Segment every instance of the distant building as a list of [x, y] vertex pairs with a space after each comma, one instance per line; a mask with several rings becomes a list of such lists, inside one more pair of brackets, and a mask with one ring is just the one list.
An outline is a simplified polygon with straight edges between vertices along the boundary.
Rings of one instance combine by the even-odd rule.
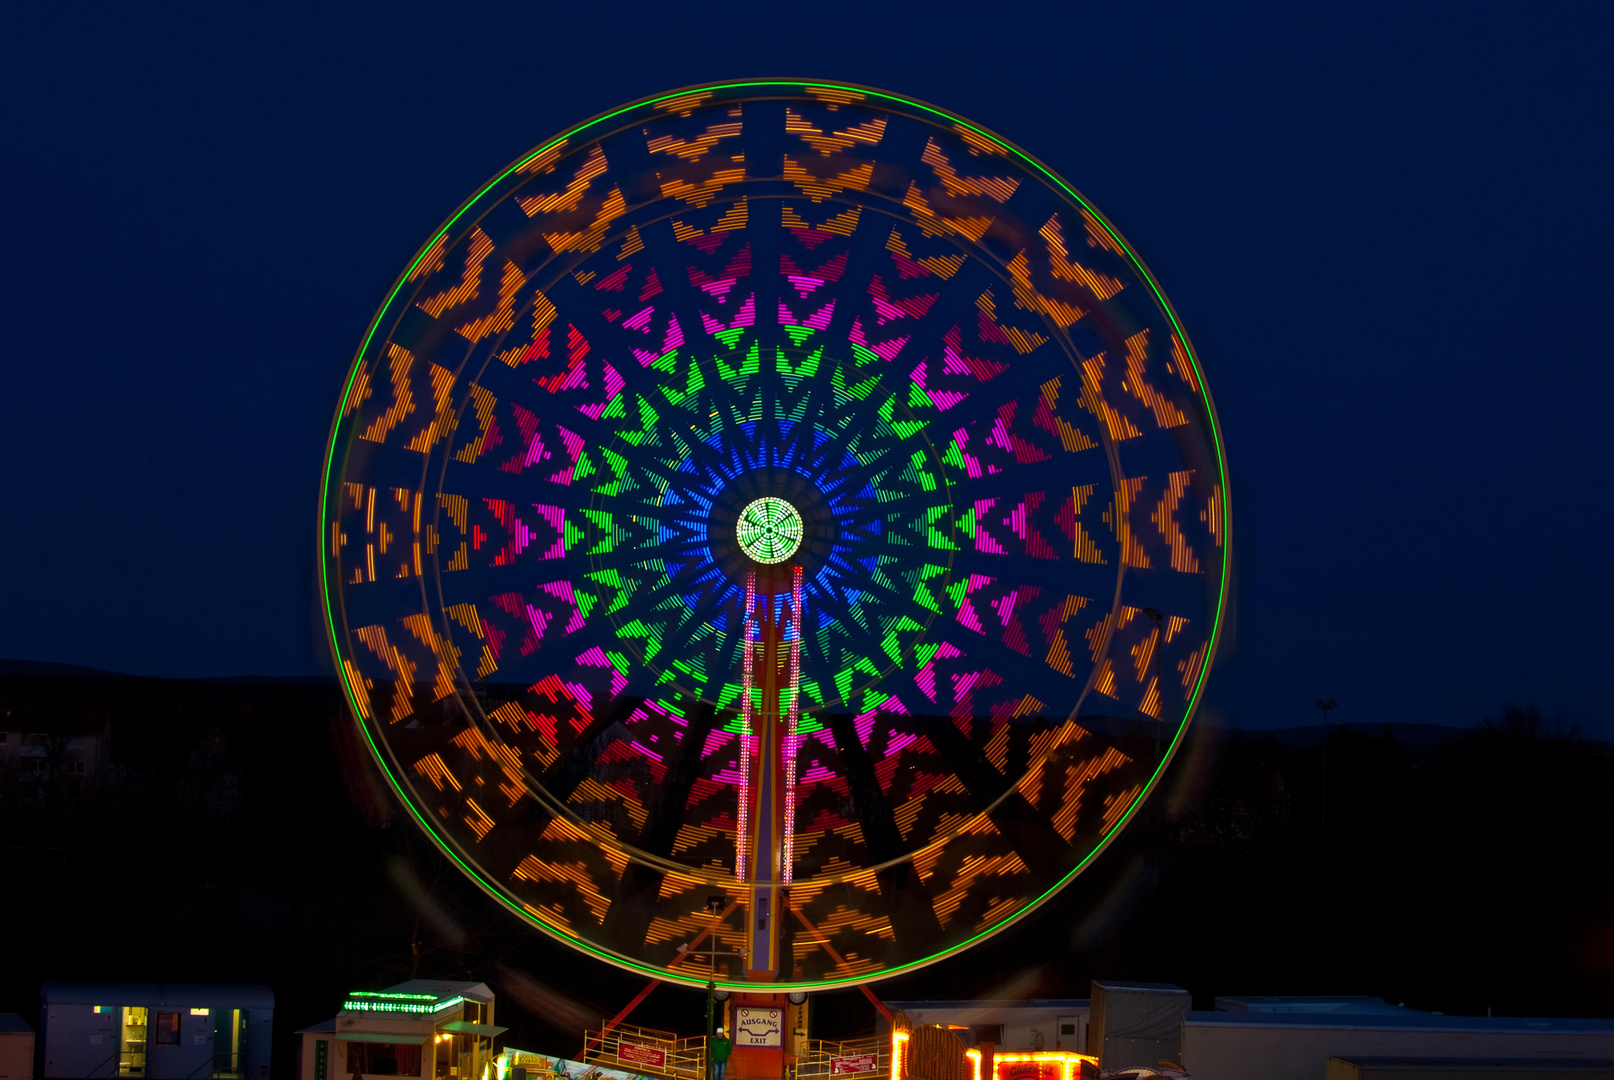
[[1346, 1058], [1329, 1057], [1327, 1080], [1614, 1080], [1614, 1060], [1571, 1058], [1488, 1058], [1386, 1057], [1361, 1056]]
[[99, 1080], [103, 1078], [140, 1078], [144, 1080], [265, 1080], [269, 1077], [274, 998], [268, 987], [248, 986], [47, 982], [42, 988], [43, 1077], [47, 1080]]
[[[1398, 1006], [1368, 996], [1221, 996], [1214, 1011], [1192, 1011], [1189, 992], [1172, 984], [1094, 980], [1091, 998], [959, 1001], [888, 1001], [887, 1008], [905, 1014], [910, 1024], [950, 1027], [966, 1047], [994, 1047], [994, 1052], [1073, 1051], [1097, 1057], [1102, 1075], [1126, 1080], [1154, 1076], [1215, 1080], [1548, 1080], [1614, 1080], [1614, 1020], [1541, 1019], [1446, 1016]], [[882, 1037], [891, 1038], [889, 1026], [882, 1024]]]
[[508, 1029], [494, 1025], [494, 993], [483, 983], [411, 980], [380, 991], [351, 991], [335, 1019], [299, 1031], [300, 1047], [297, 1080], [342, 1080], [370, 1076], [431, 1078], [437, 1080], [489, 1080], [495, 1075], [493, 1039]]
[[43, 806], [51, 782], [89, 788], [99, 783], [106, 770], [110, 740], [110, 726], [105, 714], [81, 709], [47, 713], [6, 700], [0, 693], [0, 785], [9, 788], [17, 806]]
[[[913, 1025], [934, 1025], [957, 1028], [966, 1046], [989, 1044], [1000, 1050], [1015, 1052], [1050, 1050], [1086, 1051], [1089, 1015], [1089, 999], [984, 999], [977, 1001], [889, 1001], [884, 1003], [892, 1012], [902, 1011]], [[889, 1027], [881, 1021], [881, 1038], [889, 1038]]]
[[34, 1031], [19, 1014], [0, 1014], [0, 1080], [32, 1080], [35, 1045]]
[[1354, 995], [1334, 996], [1218, 996], [1215, 1000], [1215, 1010], [1221, 1012], [1317, 1014], [1415, 1014], [1428, 1015], [1419, 1010], [1408, 1010], [1403, 1006], [1393, 1005], [1378, 997]]
[[[1590, 1061], [1614, 1059], [1614, 1020], [1537, 1019], [1447, 1016], [1385, 1006], [1377, 1011], [1190, 1011], [1183, 1017], [1180, 1062], [1195, 1080], [1345, 1080], [1349, 1077], [1383, 1077], [1393, 1070], [1406, 1080], [1424, 1080], [1418, 1070], [1443, 1071], [1446, 1076], [1502, 1076], [1508, 1068], [1522, 1067], [1531, 1075], [1580, 1071]], [[1452, 1059], [1467, 1059], [1468, 1065], [1452, 1066]], [[1330, 1066], [1330, 1057], [1352, 1065]], [[1392, 1070], [1385, 1059], [1402, 1060]], [[1418, 1066], [1407, 1065], [1407, 1059], [1419, 1059]]]
[[1099, 1057], [1105, 1072], [1175, 1062], [1180, 1058], [1182, 1019], [1191, 1007], [1189, 992], [1172, 984], [1094, 980], [1091, 984], [1092, 1013], [1087, 1053]]

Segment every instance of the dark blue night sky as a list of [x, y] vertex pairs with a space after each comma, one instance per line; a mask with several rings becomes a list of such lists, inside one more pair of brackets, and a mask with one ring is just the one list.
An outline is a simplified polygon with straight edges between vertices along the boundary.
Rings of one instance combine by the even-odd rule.
[[1107, 213], [1150, 264], [1196, 340], [1220, 412], [1232, 470], [1236, 574], [1232, 631], [1209, 686], [1209, 715], [1248, 728], [1314, 723], [1319, 695], [1340, 700], [1336, 721], [1470, 724], [1516, 699], [1614, 738], [1606, 685], [1613, 647], [1608, 443], [1614, 394], [1609, 341], [1614, 7], [1606, 5], [926, 5], [866, 3], [834, 5], [35, 5], [10, 13], [3, 38], [5, 243], [0, 543], [0, 657], [73, 663], [153, 676], [312, 675], [328, 669], [315, 598], [314, 528], [321, 457], [340, 383], [369, 318], [409, 256], [445, 216], [504, 164], [573, 122], [638, 97], [695, 82], [754, 75], [810, 76], [871, 84], [932, 101], [998, 131], [1045, 160]]

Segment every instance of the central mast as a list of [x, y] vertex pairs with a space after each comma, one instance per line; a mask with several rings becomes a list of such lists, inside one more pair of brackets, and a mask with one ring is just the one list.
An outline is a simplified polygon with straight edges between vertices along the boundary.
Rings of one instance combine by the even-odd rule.
[[[792, 874], [795, 803], [795, 755], [799, 717], [801, 566], [761, 568], [748, 573], [745, 675], [742, 685], [743, 744], [739, 878], [746, 887], [748, 902], [746, 979], [759, 982], [774, 981], [782, 970], [779, 941], [786, 894]], [[770, 580], [788, 586], [788, 592], [764, 591]]]
[[741, 747], [736, 872], [747, 902], [745, 977], [750, 982], [773, 982], [786, 970], [780, 950], [782, 922], [792, 873], [795, 802], [795, 754], [798, 729], [803, 568], [787, 561], [799, 549], [802, 533], [800, 515], [785, 501], [773, 498], [757, 500], [740, 515], [740, 546], [755, 564], [747, 571], [741, 690]]

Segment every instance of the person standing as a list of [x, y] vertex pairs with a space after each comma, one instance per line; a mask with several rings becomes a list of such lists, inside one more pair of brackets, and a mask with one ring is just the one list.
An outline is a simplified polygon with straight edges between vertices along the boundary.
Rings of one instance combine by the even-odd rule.
[[732, 1043], [726, 1035], [723, 1027], [719, 1026], [710, 1043], [709, 1052], [712, 1064], [712, 1080], [725, 1080], [726, 1066], [732, 1050]]

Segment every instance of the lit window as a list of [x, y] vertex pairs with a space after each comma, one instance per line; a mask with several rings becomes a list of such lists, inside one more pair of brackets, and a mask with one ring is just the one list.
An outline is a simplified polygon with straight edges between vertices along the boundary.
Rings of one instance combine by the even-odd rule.
[[209, 1015], [209, 1008], [190, 1008], [190, 1015], [195, 1016], [205, 1016]]

